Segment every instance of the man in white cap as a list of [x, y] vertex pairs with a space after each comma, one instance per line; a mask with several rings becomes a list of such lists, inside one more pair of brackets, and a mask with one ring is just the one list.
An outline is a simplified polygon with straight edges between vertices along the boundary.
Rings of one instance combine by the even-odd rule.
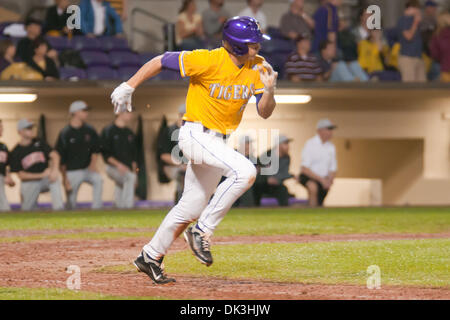
[[186, 111], [186, 106], [183, 104], [178, 107], [178, 117], [176, 122], [164, 130], [158, 140], [158, 151], [162, 162], [165, 175], [171, 180], [176, 180], [175, 204], [178, 202], [182, 195], [184, 188], [184, 184], [186, 169], [188, 161], [183, 155], [178, 146], [178, 141], [179, 131], [182, 125], [182, 119]]
[[33, 129], [34, 123], [26, 119], [21, 119], [16, 126], [20, 136], [20, 140], [11, 153], [11, 171], [18, 173], [21, 183], [22, 210], [31, 210], [37, 208], [37, 201], [40, 193], [50, 191], [52, 202], [52, 208], [55, 210], [60, 210], [64, 207], [63, 203], [59, 170], [60, 159], [59, 154], [43, 141], [36, 139], [36, 135]]
[[[266, 175], [262, 174], [258, 175], [255, 184], [255, 196], [256, 204], [260, 206], [261, 199], [263, 195], [272, 196], [276, 198], [280, 206], [288, 206], [290, 196], [288, 190], [284, 185], [284, 181], [294, 177], [293, 175], [289, 173], [290, 162], [289, 147], [289, 143], [293, 140], [284, 135], [280, 135], [278, 141], [275, 146], [264, 155], [260, 155], [260, 164], [266, 166], [274, 166], [273, 161], [278, 161], [278, 169], [276, 173], [272, 175]], [[266, 163], [265, 159], [270, 159], [270, 163]]]
[[334, 145], [331, 141], [333, 134], [333, 130], [338, 127], [328, 119], [320, 119], [317, 125], [317, 134], [306, 142], [302, 152], [301, 167], [301, 173], [299, 177], [299, 181], [308, 190], [309, 204], [311, 207], [322, 206], [325, 198], [334, 181], [337, 169], [336, 150]]
[[100, 143], [98, 135], [95, 129], [87, 123], [89, 107], [85, 101], [76, 101], [71, 104], [69, 109], [70, 117], [69, 124], [61, 130], [56, 143], [56, 149], [61, 157], [61, 170], [63, 177], [63, 183], [67, 197], [67, 209], [76, 209], [77, 195], [81, 184], [85, 182], [92, 185], [93, 189], [93, 196], [92, 209], [100, 209], [102, 206], [102, 200], [103, 180], [97, 169], [97, 160], [100, 149]]

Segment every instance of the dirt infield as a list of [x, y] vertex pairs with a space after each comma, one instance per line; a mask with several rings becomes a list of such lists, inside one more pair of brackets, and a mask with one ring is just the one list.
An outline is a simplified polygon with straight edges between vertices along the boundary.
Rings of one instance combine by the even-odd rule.
[[[27, 242], [0, 243], [1, 260], [0, 265], [0, 287], [65, 288], [68, 275], [65, 268], [70, 265], [79, 265], [82, 271], [82, 290], [120, 296], [160, 296], [178, 299], [277, 299], [450, 299], [450, 288], [425, 288], [406, 286], [384, 286], [379, 290], [368, 290], [365, 286], [309, 284], [248, 280], [235, 280], [212, 277], [196, 277], [174, 274], [177, 280], [175, 284], [168, 286], [157, 286], [152, 284], [146, 275], [135, 272], [111, 273], [95, 271], [102, 267], [125, 264], [132, 261], [141, 250], [141, 246], [147, 242], [148, 238], [128, 238], [109, 240], [43, 240]], [[450, 238], [450, 232], [441, 234], [377, 234], [274, 236], [216, 237], [213, 243], [223, 245], [232, 244], [269, 242], [273, 243], [296, 242], [378, 240]], [[179, 238], [172, 247], [172, 252], [186, 249], [186, 244]], [[20, 236], [48, 234], [44, 231], [31, 231], [21, 231]], [[75, 231], [65, 231], [62, 233], [70, 233]]]

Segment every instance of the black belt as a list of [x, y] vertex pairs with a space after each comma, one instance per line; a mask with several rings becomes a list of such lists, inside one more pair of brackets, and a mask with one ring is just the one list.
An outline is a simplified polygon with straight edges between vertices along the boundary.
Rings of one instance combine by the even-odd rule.
[[184, 125], [186, 123], [194, 123], [202, 125], [203, 129], [203, 132], [212, 133], [218, 137], [223, 139], [224, 140], [228, 139], [230, 135], [226, 135], [216, 131], [210, 129], [206, 127], [200, 123], [194, 122], [192, 121], [182, 120], [182, 125]]

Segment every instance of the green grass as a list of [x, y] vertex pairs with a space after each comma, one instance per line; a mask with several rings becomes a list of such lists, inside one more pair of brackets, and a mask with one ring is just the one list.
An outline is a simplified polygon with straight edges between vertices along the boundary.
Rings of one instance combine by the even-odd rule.
[[115, 296], [83, 291], [74, 291], [66, 289], [46, 288], [26, 288], [0, 287], [0, 300], [163, 300], [168, 299], [163, 297], [145, 297], [123, 296]]
[[[249, 235], [270, 235], [329, 234], [376, 233], [431, 233], [450, 232], [450, 208], [367, 208], [317, 209], [289, 209], [240, 209], [229, 212], [216, 231], [216, 236]], [[126, 232], [114, 231], [95, 234], [86, 231], [93, 228], [157, 228], [167, 212], [166, 210], [139, 210], [135, 211], [93, 211], [71, 212], [41, 213], [8, 213], [0, 214], [0, 230], [25, 230], [29, 229], [44, 230], [84, 229], [78, 233], [51, 235], [39, 235], [23, 237], [1, 238], [0, 242], [11, 241], [27, 241], [41, 239], [71, 239], [75, 238], [88, 239], [108, 239], [126, 237], [133, 237], [139, 234], [145, 236], [153, 234], [144, 232]]]
[[[251, 279], [287, 282], [337, 284], [365, 284], [368, 276], [367, 268], [372, 265], [380, 266], [381, 273], [381, 285], [408, 285], [432, 287], [450, 287], [450, 239], [428, 239], [422, 240], [375, 241], [330, 242], [310, 243], [279, 243], [232, 245], [221, 245], [213, 246], [214, 263], [209, 269], [197, 262], [190, 252], [184, 251], [169, 255], [165, 259], [166, 271], [171, 274], [224, 277], [232, 279]], [[128, 264], [101, 268], [98, 272], [133, 272], [135, 268]]]

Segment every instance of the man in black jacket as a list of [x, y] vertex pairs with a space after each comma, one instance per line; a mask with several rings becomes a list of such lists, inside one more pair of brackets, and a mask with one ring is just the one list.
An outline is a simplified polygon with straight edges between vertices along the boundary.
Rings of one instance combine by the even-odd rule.
[[113, 123], [103, 129], [101, 136], [101, 151], [107, 166], [106, 169], [107, 175], [116, 183], [115, 192], [115, 203], [118, 208], [132, 208], [134, 205], [134, 196], [137, 179], [137, 153], [136, 136], [128, 127], [133, 117], [133, 113], [128, 111], [117, 114], [116, 118]]
[[67, 26], [67, 21], [70, 16], [67, 12], [67, 8], [69, 5], [69, 0], [55, 0], [55, 5], [48, 8], [47, 11], [45, 20], [44, 31], [46, 34], [50, 32], [51, 35], [67, 35], [71, 33]]

